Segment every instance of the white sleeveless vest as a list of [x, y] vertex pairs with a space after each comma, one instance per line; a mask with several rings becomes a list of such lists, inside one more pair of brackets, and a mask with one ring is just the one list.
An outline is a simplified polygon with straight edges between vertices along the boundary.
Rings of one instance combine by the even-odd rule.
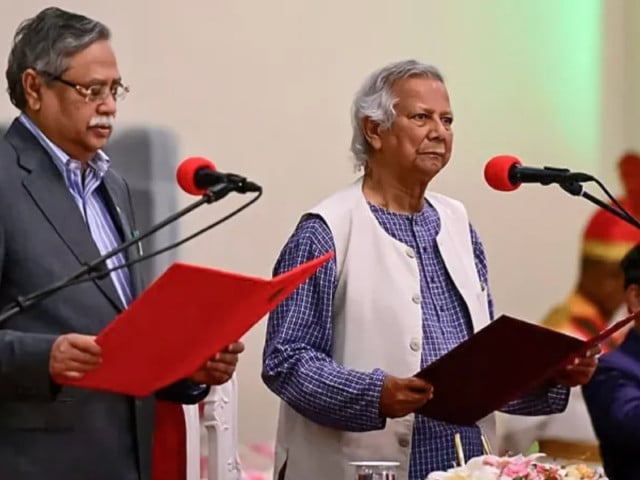
[[[419, 271], [415, 251], [388, 235], [379, 224], [370, 209], [362, 192], [362, 179], [331, 196], [309, 212], [321, 216], [329, 226], [335, 243], [338, 281], [333, 308], [333, 359], [340, 364], [355, 370], [368, 371], [379, 368], [392, 375], [403, 377], [412, 376], [420, 370], [422, 343], [422, 320]], [[344, 432], [322, 426], [300, 415], [285, 403], [281, 402], [276, 445], [275, 479], [286, 460], [286, 480], [354, 480], [355, 471], [349, 461], [399, 461], [398, 480], [407, 480], [414, 416], [410, 415], [399, 419], [386, 419], [386, 429], [361, 433]], [[486, 288], [478, 279], [466, 210], [460, 202], [429, 191], [428, 200], [438, 212], [441, 220], [441, 229], [436, 241], [447, 269], [470, 311], [475, 332], [490, 322]], [[493, 414], [478, 422], [484, 433], [495, 446], [495, 419]]]

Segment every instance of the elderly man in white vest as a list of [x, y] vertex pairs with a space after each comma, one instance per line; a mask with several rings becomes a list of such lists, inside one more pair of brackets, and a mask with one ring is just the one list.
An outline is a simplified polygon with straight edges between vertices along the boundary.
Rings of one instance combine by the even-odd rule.
[[[426, 190], [430, 181], [448, 163], [451, 153], [453, 115], [443, 77], [435, 67], [411, 60], [385, 66], [368, 77], [354, 99], [352, 152], [365, 173], [357, 182], [334, 194], [306, 213], [283, 249], [273, 271], [278, 274], [332, 250], [336, 256], [269, 315], [262, 376], [267, 386], [282, 399], [279, 417], [274, 478], [281, 480], [350, 480], [356, 476], [350, 461], [399, 461], [398, 480], [423, 480], [431, 471], [448, 469], [457, 461], [453, 435], [459, 432], [466, 459], [482, 454], [482, 431], [491, 438], [495, 429], [493, 415], [474, 426], [451, 425], [413, 413], [439, 392], [413, 375], [463, 341], [491, 320], [493, 313], [487, 283], [487, 266], [483, 247], [460, 202]], [[558, 385], [535, 391], [503, 407], [505, 412], [534, 415], [556, 413], [565, 410], [569, 386], [586, 383], [596, 367], [596, 348], [559, 375]]]

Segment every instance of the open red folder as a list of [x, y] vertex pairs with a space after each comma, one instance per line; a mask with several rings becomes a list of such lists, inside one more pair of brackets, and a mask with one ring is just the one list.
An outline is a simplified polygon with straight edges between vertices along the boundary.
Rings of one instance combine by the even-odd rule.
[[191, 374], [209, 358], [229, 344], [238, 340], [254, 325], [289, 295], [334, 255], [330, 252], [270, 280], [252, 277], [194, 265], [175, 263], [170, 267], [97, 337], [96, 342], [102, 347], [102, 365], [79, 380], [64, 380], [67, 384], [138, 396], [146, 396], [157, 390]]
[[541, 326], [507, 316], [501, 316], [416, 374], [433, 385], [433, 398], [416, 412], [430, 418], [460, 425], [472, 425], [485, 416], [503, 407], [509, 402], [542, 386], [577, 356], [587, 351], [633, 321], [640, 319], [640, 311], [610, 326], [594, 337], [585, 341]]

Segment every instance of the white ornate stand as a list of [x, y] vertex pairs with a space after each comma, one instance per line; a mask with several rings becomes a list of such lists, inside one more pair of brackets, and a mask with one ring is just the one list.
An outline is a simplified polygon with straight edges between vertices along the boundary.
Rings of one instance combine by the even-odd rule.
[[240, 480], [241, 472], [238, 454], [237, 411], [237, 380], [235, 374], [228, 383], [223, 385], [211, 388], [211, 393], [204, 399], [204, 407], [203, 424], [206, 430], [208, 449], [208, 480]]

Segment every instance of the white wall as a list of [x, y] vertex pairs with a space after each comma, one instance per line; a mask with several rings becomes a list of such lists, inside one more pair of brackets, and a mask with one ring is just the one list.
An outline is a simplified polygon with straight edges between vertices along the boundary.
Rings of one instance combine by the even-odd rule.
[[[513, 153], [532, 165], [562, 165], [602, 175], [613, 188], [618, 188], [613, 163], [619, 152], [627, 147], [640, 120], [626, 96], [638, 106], [638, 36], [632, 50], [621, 50], [640, 14], [635, 0], [413, 0], [275, 0], [110, 1], [60, 0], [57, 5], [99, 18], [112, 28], [122, 74], [133, 90], [119, 110], [121, 123], [154, 123], [171, 127], [180, 133], [183, 155], [209, 155], [221, 169], [246, 174], [266, 187], [264, 199], [240, 217], [187, 246], [180, 255], [184, 260], [268, 277], [274, 260], [301, 212], [353, 177], [348, 150], [350, 131], [348, 115], [351, 96], [367, 73], [387, 62], [412, 56], [439, 65], [447, 78], [456, 117], [454, 159], [433, 187], [465, 201], [488, 250], [493, 290], [499, 311], [535, 320], [569, 292], [574, 278], [579, 230], [591, 208], [585, 201], [567, 196], [557, 188], [528, 186], [508, 195], [491, 191], [482, 180], [482, 166], [493, 154]], [[264, 322], [245, 337], [248, 348], [240, 367], [240, 433], [242, 441], [272, 439], [277, 401], [262, 385], [259, 375]], [[6, 57], [17, 23], [51, 3], [39, 0], [0, 3], [0, 57]], [[187, 232], [238, 202], [231, 200], [194, 215], [182, 224]], [[6, 98], [0, 100], [0, 120], [8, 120], [15, 114]], [[636, 81], [632, 86], [624, 75], [626, 62]]]

